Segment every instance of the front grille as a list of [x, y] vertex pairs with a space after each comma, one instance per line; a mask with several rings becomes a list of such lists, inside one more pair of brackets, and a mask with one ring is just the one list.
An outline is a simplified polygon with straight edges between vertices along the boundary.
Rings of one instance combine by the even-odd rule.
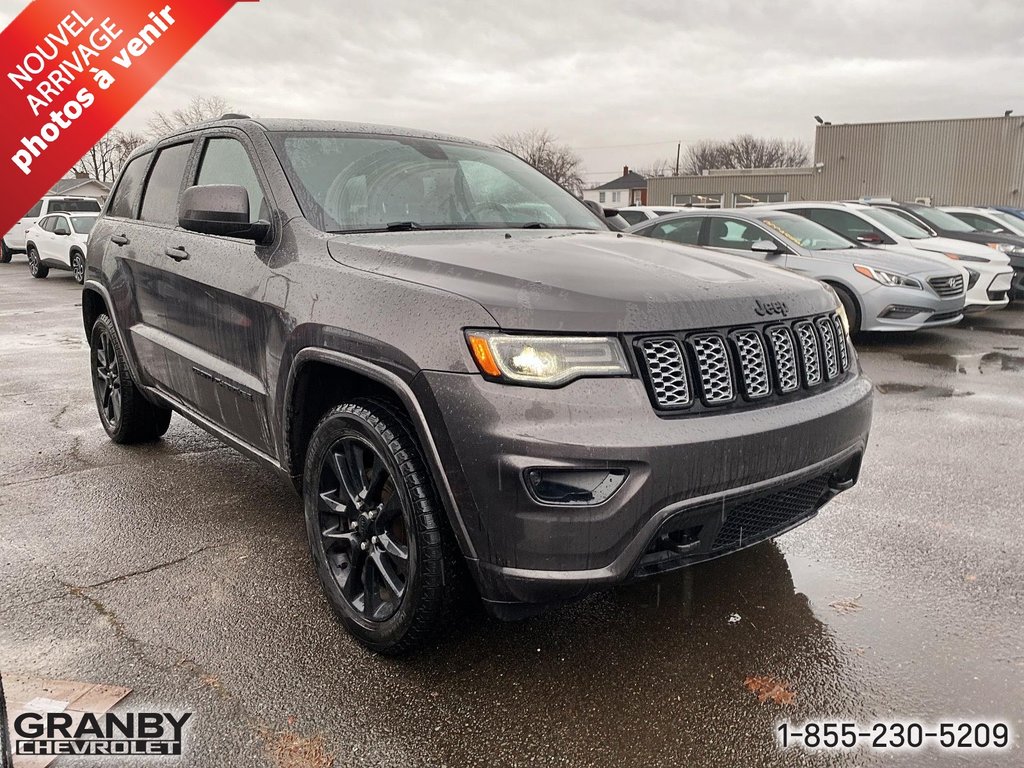
[[767, 361], [763, 344], [760, 334], [753, 330], [743, 330], [735, 333], [733, 337], [739, 353], [740, 368], [745, 393], [750, 399], [766, 397], [771, 391]]
[[805, 386], [812, 387], [821, 383], [822, 375], [817, 337], [810, 322], [803, 321], [795, 324], [794, 328], [800, 344]]
[[654, 405], [663, 410], [698, 410], [732, 404], [745, 405], [779, 396], [793, 395], [837, 381], [850, 369], [852, 357], [841, 320], [834, 314], [774, 323], [766, 326], [664, 334], [636, 339], [634, 344]]
[[961, 295], [964, 291], [964, 279], [962, 275], [935, 277], [929, 279], [928, 283], [937, 294], [942, 297], [955, 297]]
[[719, 404], [731, 401], [734, 395], [731, 366], [724, 339], [720, 335], [706, 334], [692, 337], [691, 342], [695, 351], [703, 399], [706, 404]]
[[691, 397], [683, 354], [678, 342], [673, 339], [650, 339], [642, 342], [641, 347], [655, 399], [660, 406], [666, 408], [675, 408], [688, 406], [691, 402]]
[[790, 527], [815, 513], [828, 489], [828, 476], [819, 476], [800, 485], [744, 503], [729, 510], [711, 548], [712, 553], [735, 549], [770, 537]]
[[826, 375], [829, 380], [835, 379], [839, 373], [839, 360], [834, 328], [831, 322], [831, 318], [822, 317], [815, 320], [823, 345]]

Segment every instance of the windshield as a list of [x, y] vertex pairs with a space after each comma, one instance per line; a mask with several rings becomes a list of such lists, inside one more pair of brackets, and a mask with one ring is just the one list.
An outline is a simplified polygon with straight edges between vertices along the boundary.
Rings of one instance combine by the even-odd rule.
[[412, 137], [308, 132], [270, 134], [306, 218], [316, 227], [326, 232], [347, 232], [413, 229], [470, 229], [524, 227], [608, 230], [607, 225], [576, 198], [531, 166], [505, 151], [487, 147]]
[[763, 224], [797, 245], [812, 251], [835, 250], [842, 250], [859, 247], [857, 245], [834, 232], [811, 220], [800, 216], [792, 216], [778, 217], [772, 216], [759, 219]]
[[1024, 221], [1010, 214], [1000, 211], [990, 211], [986, 214], [993, 219], [1007, 231], [1012, 234], [1024, 234]]
[[98, 217], [94, 216], [72, 216], [71, 219], [72, 225], [76, 233], [83, 234], [88, 234], [92, 229]]
[[946, 230], [956, 232], [973, 232], [977, 231], [974, 227], [952, 215], [939, 209], [930, 207], [911, 208], [911, 212], [936, 228], [940, 230]]
[[886, 228], [907, 239], [922, 239], [932, 237], [929, 232], [892, 211], [877, 209], [863, 210], [859, 211], [863, 216], [880, 226]]

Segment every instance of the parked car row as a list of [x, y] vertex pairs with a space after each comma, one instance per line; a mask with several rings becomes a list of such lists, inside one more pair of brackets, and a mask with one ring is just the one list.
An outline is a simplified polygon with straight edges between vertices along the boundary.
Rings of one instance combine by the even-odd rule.
[[16, 253], [26, 253], [30, 272], [34, 277], [45, 278], [51, 268], [71, 271], [78, 284], [84, 283], [86, 246], [87, 237], [101, 210], [100, 202], [96, 198], [68, 196], [45, 196], [2, 237], [0, 263], [10, 263]]
[[829, 284], [841, 298], [853, 331], [910, 330], [956, 324], [965, 314], [1006, 307], [1012, 293], [1024, 294], [1024, 239], [1005, 233], [983, 234], [945, 211], [915, 204], [900, 204], [889, 200], [854, 202], [799, 202], [763, 205], [740, 209], [691, 209], [643, 221], [625, 230], [630, 233], [733, 253], [805, 274]]

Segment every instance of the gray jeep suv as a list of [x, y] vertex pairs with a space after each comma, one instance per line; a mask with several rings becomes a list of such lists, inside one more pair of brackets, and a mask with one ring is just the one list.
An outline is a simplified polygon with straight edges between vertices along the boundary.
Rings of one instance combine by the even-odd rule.
[[139, 148], [124, 168], [89, 242], [82, 314], [91, 345], [94, 390], [101, 422], [114, 442], [130, 443], [160, 438], [173, 410], [292, 480], [302, 494], [312, 559], [328, 600], [355, 638], [379, 652], [401, 653], [437, 629], [471, 583], [494, 614], [511, 619], [619, 582], [707, 560], [771, 538], [811, 518], [832, 496], [856, 483], [871, 418], [870, 383], [862, 376], [835, 293], [811, 280], [735, 257], [613, 232], [580, 201], [512, 154], [474, 141], [416, 131], [367, 125], [224, 117]]

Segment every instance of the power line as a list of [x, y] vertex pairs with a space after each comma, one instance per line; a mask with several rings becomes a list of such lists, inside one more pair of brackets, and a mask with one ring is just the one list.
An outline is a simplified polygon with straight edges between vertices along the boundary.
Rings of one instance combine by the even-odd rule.
[[674, 144], [679, 143], [679, 139], [673, 139], [664, 141], [641, 143], [609, 145], [575, 146], [574, 148], [578, 150], [593, 149], [619, 148], [640, 147], [661, 145], [664, 144]]

